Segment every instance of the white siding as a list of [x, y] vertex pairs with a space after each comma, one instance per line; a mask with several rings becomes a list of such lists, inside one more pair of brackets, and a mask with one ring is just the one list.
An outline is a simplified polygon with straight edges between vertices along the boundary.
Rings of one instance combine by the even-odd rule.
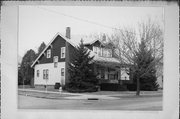
[[[62, 84], [62, 83], [65, 84], [65, 76], [63, 77], [61, 77], [61, 68], [65, 68], [65, 62], [58, 62], [58, 64], [57, 68], [54, 68], [54, 63], [40, 64], [35, 65], [34, 72], [35, 72], [34, 75], [35, 73], [34, 78], [34, 84], [37, 85], [46, 85], [46, 82], [47, 84], [48, 85], [55, 85], [56, 82], [58, 82]], [[48, 69], [49, 71], [49, 76], [47, 82], [43, 78], [43, 69]], [[36, 71], [39, 70], [39, 77], [37, 77], [37, 75]]]

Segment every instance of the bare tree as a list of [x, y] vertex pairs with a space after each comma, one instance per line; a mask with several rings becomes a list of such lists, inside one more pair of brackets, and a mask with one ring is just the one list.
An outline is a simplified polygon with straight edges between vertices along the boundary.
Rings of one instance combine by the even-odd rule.
[[158, 67], [161, 62], [162, 64], [163, 52], [163, 32], [159, 24], [155, 23], [150, 20], [147, 22], [143, 22], [139, 24], [138, 31], [133, 29], [129, 29], [125, 28], [121, 30], [115, 30], [114, 34], [109, 37], [111, 42], [115, 45], [116, 49], [116, 53], [118, 54], [119, 60], [120, 60], [122, 64], [131, 66], [132, 73], [135, 72], [140, 71], [137, 59], [137, 56], [140, 51], [140, 46], [142, 43], [142, 41], [145, 45], [148, 51], [154, 53], [152, 54], [155, 58], [154, 59], [149, 66], [145, 69], [143, 69], [143, 72], [140, 72], [138, 77], [137, 78], [137, 91], [136, 95], [139, 95], [140, 93], [140, 83], [139, 79], [147, 73], [153, 66]]

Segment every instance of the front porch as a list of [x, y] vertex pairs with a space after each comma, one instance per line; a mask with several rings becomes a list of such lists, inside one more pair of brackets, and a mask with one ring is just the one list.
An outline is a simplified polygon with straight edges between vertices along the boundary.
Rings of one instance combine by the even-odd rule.
[[110, 83], [123, 85], [124, 84], [131, 83], [132, 81], [129, 74], [128, 75], [126, 70], [129, 69], [127, 66], [123, 66], [118, 63], [112, 62], [101, 62], [103, 61], [99, 62], [97, 61], [93, 63], [95, 64], [94, 67], [94, 72], [96, 73], [97, 77], [100, 81], [100, 84], [105, 83]]

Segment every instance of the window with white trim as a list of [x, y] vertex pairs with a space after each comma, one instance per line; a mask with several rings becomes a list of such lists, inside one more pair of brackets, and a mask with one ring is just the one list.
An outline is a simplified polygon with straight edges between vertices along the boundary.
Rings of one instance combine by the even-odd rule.
[[100, 51], [100, 56], [103, 56], [103, 48], [101, 46]]
[[98, 47], [93, 46], [93, 50], [95, 54], [96, 53], [97, 55], [98, 51]]
[[61, 76], [64, 76], [65, 74], [65, 69], [63, 68], [61, 68]]
[[43, 79], [46, 79], [46, 70], [43, 70]]
[[61, 58], [65, 58], [65, 47], [61, 47]]
[[39, 70], [35, 71], [37, 72], [37, 77], [39, 77]]
[[46, 79], [48, 79], [49, 75], [49, 71], [50, 70], [46, 69]]
[[106, 57], [107, 57], [107, 55], [108, 49], [104, 48], [103, 52], [103, 56]]
[[108, 57], [112, 57], [112, 49], [108, 49], [107, 54]]
[[47, 58], [50, 58], [51, 56], [51, 49], [47, 50]]
[[48, 79], [49, 75], [49, 70], [48, 69], [44, 69], [43, 72], [43, 79]]
[[58, 56], [54, 56], [53, 59], [54, 64], [54, 68], [57, 68], [58, 64]]

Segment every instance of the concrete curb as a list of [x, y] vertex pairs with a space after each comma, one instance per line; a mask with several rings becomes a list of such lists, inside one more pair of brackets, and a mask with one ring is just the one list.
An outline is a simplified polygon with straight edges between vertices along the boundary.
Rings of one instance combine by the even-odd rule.
[[[40, 96], [28, 95], [26, 96], [30, 96], [40, 98], [55, 99], [62, 99], [60, 98], [65, 99], [81, 100], [88, 100], [90, 98], [97, 98], [99, 100], [110, 100], [108, 99], [112, 100], [115, 99], [119, 99], [121, 98], [113, 97], [112, 97], [108, 95], [94, 95], [90, 94], [92, 95], [86, 94], [81, 94], [67, 93], [61, 93], [67, 95], [71, 95], [73, 96], [69, 96], [65, 97], [67, 96], [63, 97], [50, 97]], [[29, 92], [27, 91], [32, 92], [45, 93], [49, 94], [48, 93], [56, 94], [60, 94], [59, 92], [47, 91], [48, 92], [44, 91], [33, 90], [25, 89], [17, 89], [20, 91]], [[19, 94], [22, 95], [24, 94]]]
[[[40, 96], [28, 95], [30, 96], [40, 98], [55, 99], [65, 99], [80, 100], [85, 100], [89, 98], [96, 98], [102, 100], [106, 99], [108, 100], [112, 100], [116, 99], [116, 100], [127, 96], [133, 96], [136, 94], [132, 92], [131, 93], [123, 94], [114, 94], [106, 95], [108, 94], [104, 95], [90, 94], [86, 94], [72, 93], [62, 92], [61, 94], [64, 95], [69, 95], [67, 96], [61, 97], [60, 95], [60, 92], [48, 91], [35, 90], [25, 89], [18, 89], [19, 91], [28, 92], [46, 93], [49, 94], [58, 94], [59, 96], [60, 97], [55, 97], [51, 96], [53, 97], [48, 96], [50, 97], [46, 96], [48, 97], [44, 96]], [[152, 95], [156, 96], [161, 94], [162, 93], [150, 94], [152, 93], [148, 94], [142, 93], [141, 96], [154, 96]]]
[[[60, 94], [60, 92], [48, 91], [35, 90], [25, 89], [17, 89], [20, 91], [25, 91], [36, 92], [43, 93], [47, 93]], [[62, 94], [71, 95], [77, 95], [75, 96], [80, 95], [84, 95], [82, 94], [74, 93], [76, 94], [72, 93], [70, 93], [62, 92]]]

